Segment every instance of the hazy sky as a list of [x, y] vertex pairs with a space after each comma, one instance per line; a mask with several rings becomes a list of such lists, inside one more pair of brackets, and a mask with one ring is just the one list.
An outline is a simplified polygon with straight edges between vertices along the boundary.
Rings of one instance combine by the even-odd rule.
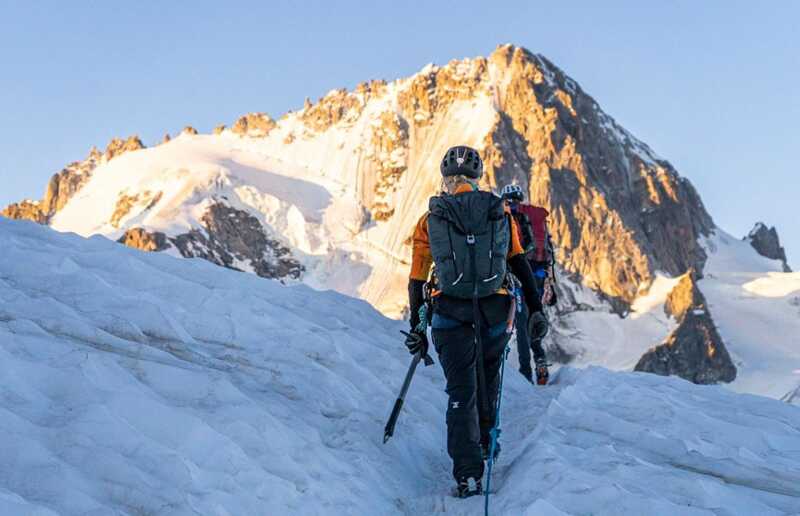
[[451, 59], [487, 55], [500, 43], [511, 42], [547, 56], [581, 84], [618, 121], [669, 161], [695, 184], [717, 224], [740, 237], [758, 220], [777, 226], [794, 268], [800, 267], [800, 216], [797, 153], [800, 148], [800, 2], [677, 1], [647, 2], [352, 2], [34, 2], [0, 1], [0, 206], [25, 197], [39, 198], [50, 175], [87, 154], [91, 145], [104, 146], [111, 137], [138, 134], [149, 145], [190, 123], [203, 133], [250, 111], [266, 111], [275, 117], [333, 89], [375, 78], [392, 79], [412, 74], [429, 62], [444, 63]]

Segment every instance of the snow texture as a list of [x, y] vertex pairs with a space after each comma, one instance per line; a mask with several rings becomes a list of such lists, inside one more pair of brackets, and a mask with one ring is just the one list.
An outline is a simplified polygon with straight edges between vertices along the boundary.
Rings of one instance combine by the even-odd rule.
[[709, 256], [704, 277], [698, 285], [707, 298], [712, 315], [738, 370], [737, 379], [730, 386], [736, 390], [785, 399], [800, 388], [800, 273], [784, 273], [780, 261], [767, 259], [757, 254], [749, 244], [719, 230], [704, 243]]
[[[303, 285], [290, 286], [217, 267], [207, 262], [139, 252], [98, 237], [83, 239], [29, 223], [0, 219], [0, 434], [0, 515], [106, 515], [113, 514], [236, 515], [263, 514], [344, 515], [479, 514], [483, 499], [456, 500], [448, 496], [452, 481], [445, 446], [443, 377], [439, 366], [422, 368], [415, 377], [394, 438], [383, 446], [381, 431], [409, 361], [396, 331], [404, 325], [385, 318], [366, 303], [332, 292], [317, 292]], [[647, 374], [615, 373], [599, 368], [559, 370], [554, 386], [533, 388], [509, 365], [504, 405], [503, 451], [493, 480], [492, 515], [632, 514], [675, 515], [800, 514], [800, 408], [779, 401]]]

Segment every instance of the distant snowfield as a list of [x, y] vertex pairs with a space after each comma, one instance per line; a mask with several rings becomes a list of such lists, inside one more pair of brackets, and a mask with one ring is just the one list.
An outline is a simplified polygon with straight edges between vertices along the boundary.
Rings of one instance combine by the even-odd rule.
[[[398, 337], [403, 324], [384, 317], [363, 301], [298, 285], [290, 287], [195, 260], [137, 252], [99, 237], [87, 239], [0, 217], [0, 435], [0, 514], [29, 515], [186, 514], [412, 515], [431, 514], [475, 515], [481, 512], [482, 499], [450, 499], [450, 464], [445, 451], [443, 375], [438, 365], [418, 371], [393, 440], [381, 445], [382, 427], [410, 359]], [[679, 515], [800, 514], [800, 408], [779, 401], [652, 375], [612, 372], [599, 368], [560, 370], [556, 385], [535, 389], [522, 381], [511, 362], [505, 395], [503, 452], [493, 481], [492, 515], [631, 514]], [[715, 318], [723, 311], [714, 296]], [[744, 353], [734, 338], [733, 353]], [[756, 297], [771, 302], [784, 298]]]
[[581, 303], [594, 309], [575, 312], [565, 316], [553, 333], [559, 335], [559, 343], [569, 351], [576, 355], [574, 365], [581, 366], [598, 365], [615, 370], [632, 370], [642, 355], [652, 347], [661, 343], [664, 339], [676, 326], [676, 322], [668, 317], [664, 310], [664, 304], [668, 295], [679, 280], [658, 274], [648, 292], [636, 300], [631, 307], [631, 311], [624, 319], [612, 313], [609, 306], [588, 289], [570, 283], [564, 279], [560, 280], [562, 285], [578, 293], [577, 299]]
[[737, 379], [729, 387], [742, 392], [752, 392], [779, 398], [800, 387], [800, 273], [783, 273], [779, 262], [763, 258], [754, 253], [749, 244], [719, 231], [716, 236], [706, 242], [709, 258], [705, 270], [705, 278], [698, 283], [709, 303], [715, 322], [738, 369]]

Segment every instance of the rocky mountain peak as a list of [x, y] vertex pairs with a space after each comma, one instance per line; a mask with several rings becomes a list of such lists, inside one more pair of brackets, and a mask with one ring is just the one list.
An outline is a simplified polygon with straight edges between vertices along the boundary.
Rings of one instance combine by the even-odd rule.
[[10, 205], [3, 209], [0, 213], [3, 217], [20, 220], [29, 220], [41, 224], [47, 224], [49, 216], [42, 210], [41, 201], [35, 201], [27, 199]]
[[[690, 269], [701, 270], [706, 256], [697, 241], [715, 226], [693, 186], [670, 165], [620, 126], [572, 79], [547, 59], [515, 45], [502, 45], [487, 57], [453, 60], [443, 66], [429, 65], [414, 76], [388, 85], [396, 94], [397, 108], [377, 116], [366, 157], [443, 152], [448, 145], [465, 142], [449, 141], [436, 149], [428, 147], [439, 134], [466, 124], [486, 123], [484, 139], [474, 142], [485, 157], [485, 186], [496, 189], [511, 181], [525, 186], [532, 201], [549, 209], [560, 260], [565, 269], [623, 307], [637, 296], [640, 286], [650, 282], [656, 269], [678, 276]], [[431, 174], [430, 170], [414, 170], [413, 159], [396, 159], [387, 167], [387, 160], [374, 160], [364, 200], [376, 220], [389, 220], [396, 211], [390, 205], [401, 201], [403, 192], [396, 189], [404, 175]], [[323, 131], [345, 119], [355, 120], [365, 108], [362, 97], [337, 89], [304, 111], [304, 119], [314, 131]], [[495, 115], [478, 123], [463, 106], [490, 102]], [[398, 134], [389, 143], [383, 134]]]
[[[495, 71], [492, 91], [500, 110], [494, 126], [485, 141], [488, 181], [494, 186], [514, 181], [527, 187], [532, 202], [546, 207], [551, 212], [555, 240], [561, 252], [562, 264], [607, 295], [629, 301], [637, 295], [634, 286], [649, 283], [656, 269], [679, 275], [692, 268], [702, 270], [705, 254], [697, 242], [699, 236], [708, 234], [714, 225], [692, 185], [669, 164], [616, 123], [575, 81], [544, 57], [512, 45], [503, 45], [491, 54], [488, 61]], [[482, 68], [481, 61], [476, 61], [474, 67]]]
[[779, 237], [775, 227], [768, 227], [763, 222], [758, 222], [743, 240], [748, 241], [753, 248], [761, 255], [769, 259], [782, 261], [784, 272], [791, 272], [791, 268], [788, 266], [786, 254], [784, 248], [781, 246]]
[[59, 172], [53, 175], [48, 182], [43, 198], [38, 201], [25, 201], [13, 204], [4, 209], [0, 214], [9, 218], [30, 220], [42, 224], [47, 224], [52, 216], [64, 207], [71, 197], [90, 179], [95, 168], [99, 165], [127, 152], [145, 148], [138, 136], [131, 136], [126, 139], [113, 138], [102, 153], [93, 145], [84, 160], [71, 163]]
[[231, 131], [242, 136], [261, 137], [268, 135], [270, 131], [276, 127], [276, 122], [270, 116], [265, 113], [250, 113], [239, 118], [231, 127]]
[[143, 149], [145, 146], [136, 134], [125, 139], [114, 138], [109, 142], [103, 155], [103, 158], [108, 161], [127, 152]]
[[[266, 153], [309, 171], [318, 172], [352, 188], [360, 206], [369, 212], [366, 219], [385, 226], [374, 245], [392, 256], [408, 256], [408, 236], [428, 197], [436, 192], [439, 178], [434, 164], [448, 146], [459, 143], [475, 146], [482, 152], [486, 162], [485, 186], [496, 189], [511, 181], [523, 185], [533, 203], [547, 207], [560, 264], [574, 279], [599, 292], [623, 310], [653, 278], [657, 269], [677, 277], [691, 269], [702, 271], [705, 255], [697, 240], [715, 227], [692, 185], [669, 164], [618, 124], [579, 85], [545, 57], [513, 45], [501, 45], [487, 57], [454, 60], [442, 66], [430, 65], [411, 77], [392, 82], [364, 81], [351, 91], [336, 88], [314, 103], [307, 101], [302, 111], [285, 115], [277, 121], [262, 112], [241, 116], [229, 130], [235, 134], [259, 137]], [[140, 140], [116, 141], [110, 154], [142, 147]], [[137, 192], [126, 192], [125, 207]], [[181, 134], [197, 134], [190, 126]]]

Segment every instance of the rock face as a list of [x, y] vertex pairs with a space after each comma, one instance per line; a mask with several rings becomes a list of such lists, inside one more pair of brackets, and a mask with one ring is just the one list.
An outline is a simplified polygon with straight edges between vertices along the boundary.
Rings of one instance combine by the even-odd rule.
[[161, 232], [151, 232], [139, 227], [126, 230], [124, 234], [118, 239], [118, 242], [130, 247], [144, 251], [153, 252], [168, 249], [170, 245], [165, 234]]
[[637, 295], [637, 286], [649, 281], [657, 269], [679, 276], [691, 268], [701, 270], [706, 256], [697, 242], [699, 236], [708, 234], [714, 225], [693, 186], [643, 143], [638, 141], [601, 110], [595, 101], [581, 90], [579, 85], [542, 56], [534, 55], [523, 49], [507, 46], [499, 48], [489, 59], [509, 79], [507, 84], [496, 89], [497, 100], [503, 109], [487, 142], [490, 160], [487, 179], [493, 184], [503, 184], [513, 180], [527, 186], [533, 202], [545, 206], [551, 213], [555, 241], [562, 252], [562, 265], [608, 296], [630, 301]]
[[145, 147], [138, 136], [132, 136], [125, 139], [114, 138], [110, 141], [103, 153], [94, 147], [90, 151], [88, 156], [83, 161], [73, 162], [50, 178], [43, 198], [39, 201], [26, 201], [10, 205], [0, 213], [9, 218], [30, 220], [43, 224], [47, 224], [52, 216], [62, 208], [86, 183], [92, 176], [93, 171], [99, 164], [107, 162], [127, 152], [138, 150]]
[[139, 137], [134, 135], [124, 140], [116, 138], [112, 139], [109, 143], [103, 155], [105, 161], [108, 161], [127, 152], [138, 150], [145, 148]]
[[204, 230], [196, 229], [174, 236], [168, 236], [162, 232], [152, 231], [139, 227], [129, 229], [118, 239], [119, 243], [144, 251], [162, 251], [174, 246], [185, 258], [202, 258], [224, 267], [240, 271], [250, 269], [259, 276], [274, 279], [298, 279], [305, 269], [292, 255], [291, 250], [282, 245], [278, 241], [267, 238], [263, 227], [258, 219], [243, 211], [218, 202], [209, 206], [202, 218]]
[[212, 205], [202, 218], [211, 241], [217, 242], [234, 258], [240, 262], [248, 262], [258, 276], [273, 278], [281, 278], [288, 277], [294, 279], [299, 278], [304, 269], [292, 255], [289, 249], [281, 245], [278, 241], [267, 238], [262, 225], [255, 217], [243, 211], [232, 208], [221, 203]]
[[734, 381], [737, 371], [717, 330], [707, 306], [705, 298], [697, 288], [693, 270], [684, 275], [668, 297], [665, 309], [668, 314], [676, 318], [679, 324], [663, 343], [647, 352], [639, 361], [635, 367], [635, 371], [648, 372], [663, 375], [676, 375], [697, 384], [711, 384]]
[[[367, 235], [363, 227], [353, 228], [350, 243], [369, 240], [368, 249], [357, 247], [354, 256], [381, 253], [382, 259], [364, 265], [371, 270], [357, 292], [376, 304], [391, 294], [397, 305], [405, 294], [401, 276], [410, 254], [408, 240], [414, 224], [439, 186], [438, 161], [447, 147], [460, 143], [477, 147], [486, 159], [485, 187], [496, 188], [513, 181], [524, 186], [532, 202], [548, 209], [560, 267], [576, 281], [596, 291], [621, 313], [652, 280], [657, 269], [676, 277], [692, 269], [701, 272], [706, 255], [697, 240], [715, 226], [692, 185], [643, 143], [619, 126], [577, 83], [547, 59], [518, 47], [504, 44], [487, 57], [453, 61], [443, 66], [430, 65], [411, 77], [392, 82], [374, 81], [359, 84], [353, 91], [335, 89], [314, 103], [307, 101], [301, 111], [273, 119], [257, 112], [241, 117], [227, 133], [259, 137], [259, 141], [241, 142], [243, 153], [255, 150], [279, 164], [307, 172], [310, 179], [325, 178], [327, 189], [332, 183], [343, 186], [336, 196], [368, 210], [370, 224], [377, 227]], [[278, 202], [248, 194], [238, 200], [250, 205], [253, 216], [261, 210], [281, 209]], [[326, 221], [320, 210], [300, 210], [306, 232], [314, 233]], [[297, 245], [316, 245], [342, 229], [328, 227]], [[59, 181], [59, 198], [68, 199], [81, 184]], [[125, 229], [125, 207], [140, 201], [126, 198], [120, 204], [119, 229]], [[35, 206], [28, 205], [11, 211], [41, 218]], [[222, 255], [205, 251], [218, 262], [226, 263]], [[114, 144], [114, 150], [138, 146], [134, 141], [129, 145]], [[223, 160], [213, 166], [230, 167], [236, 164]], [[196, 195], [211, 198], [203, 186]], [[50, 205], [38, 208], [50, 217]], [[169, 163], [170, 167], [181, 168], [184, 163]], [[117, 192], [131, 197], [140, 192]], [[189, 127], [183, 134], [197, 133]], [[226, 249], [230, 256], [241, 253]], [[248, 185], [240, 184], [243, 195]]]
[[[453, 61], [444, 66], [428, 66], [414, 77], [388, 85], [377, 84], [361, 92], [334, 91], [314, 105], [307, 105], [300, 117], [312, 136], [284, 134], [284, 145], [297, 145], [294, 138], [308, 139], [335, 126], [338, 132], [357, 125], [360, 116], [370, 116], [369, 132], [359, 137], [371, 143], [353, 151], [359, 156], [357, 176], [361, 203], [370, 209], [373, 220], [390, 223], [392, 236], [380, 244], [400, 256], [411, 251], [396, 244], [406, 241], [411, 224], [438, 185], [437, 161], [447, 147], [460, 142], [478, 147], [486, 161], [485, 186], [496, 188], [513, 181], [524, 186], [533, 202], [548, 208], [560, 264], [579, 281], [603, 294], [621, 313], [659, 269], [677, 277], [692, 268], [701, 272], [706, 257], [697, 239], [713, 230], [714, 224], [693, 186], [669, 164], [618, 125], [580, 86], [544, 57], [507, 44], [488, 57]], [[378, 113], [369, 110], [370, 99], [391, 107]], [[455, 142], [443, 136], [450, 133], [467, 134]], [[487, 118], [480, 110], [487, 104], [493, 112]]]
[[777, 231], [775, 227], [769, 228], [763, 223], [759, 221], [743, 240], [748, 241], [755, 250], [761, 255], [769, 259], [782, 261], [784, 272], [791, 272], [791, 268], [788, 265], [784, 248], [780, 244], [780, 240]]
[[680, 322], [691, 309], [704, 310], [705, 301], [703, 296], [697, 287], [695, 277], [695, 271], [691, 270], [682, 276], [676, 285], [668, 295], [664, 307], [665, 313], [669, 316]]
[[344, 89], [337, 89], [330, 92], [319, 100], [315, 106], [307, 97], [301, 116], [306, 128], [313, 132], [320, 133], [325, 131], [332, 126], [340, 122], [355, 122], [361, 114], [366, 104], [370, 99], [379, 97], [386, 92], [386, 81], [371, 81], [367, 83], [361, 83], [356, 87], [356, 91], [351, 93]]
[[276, 125], [274, 120], [264, 113], [251, 113], [241, 117], [235, 122], [231, 128], [232, 132], [243, 136], [256, 137], [265, 137]]
[[14, 203], [8, 206], [0, 212], [0, 215], [11, 219], [24, 220], [29, 220], [41, 224], [47, 224], [48, 219], [48, 215], [42, 210], [40, 201], [23, 200], [17, 203]]
[[120, 193], [115, 210], [112, 215], [110, 221], [111, 225], [116, 228], [120, 228], [120, 223], [134, 208], [139, 207], [139, 212], [148, 210], [157, 204], [163, 195], [162, 192], [152, 192], [146, 189], [145, 191], [129, 195], [125, 192]]
[[373, 125], [370, 150], [366, 156], [372, 160], [376, 167], [373, 190], [375, 195], [370, 210], [374, 219], [380, 221], [389, 219], [394, 213], [396, 204], [393, 196], [397, 192], [400, 181], [407, 168], [407, 158], [408, 138], [407, 123], [395, 113], [386, 111], [380, 115], [380, 124]]

